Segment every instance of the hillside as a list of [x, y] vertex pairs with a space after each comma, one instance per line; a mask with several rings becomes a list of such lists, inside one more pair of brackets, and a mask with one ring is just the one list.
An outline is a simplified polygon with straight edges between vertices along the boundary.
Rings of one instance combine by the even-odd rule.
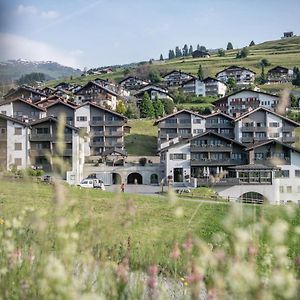
[[[176, 69], [196, 75], [200, 63], [204, 70], [205, 76], [215, 76], [216, 73], [226, 67], [233, 65], [243, 66], [251, 69], [258, 74], [261, 72], [259, 62], [265, 57], [271, 64], [271, 66], [266, 68], [266, 72], [271, 68], [275, 66], [280, 65], [291, 68], [295, 66], [300, 66], [300, 37], [295, 37], [282, 40], [269, 41], [250, 47], [249, 46], [250, 54], [246, 59], [236, 59], [236, 54], [240, 49], [236, 49], [225, 52], [225, 57], [220, 57], [216, 54], [214, 54], [209, 58], [197, 58], [187, 57], [176, 59], [161, 61], [156, 61], [151, 64], [147, 64], [143, 65], [155, 70], [166, 71]], [[99, 76], [94, 75], [90, 76], [74, 78], [71, 82], [82, 84], [97, 77], [114, 80], [118, 81], [124, 77], [123, 73], [124, 69], [121, 67], [112, 73]], [[273, 86], [271, 85], [264, 85], [263, 88], [267, 90], [275, 91], [276, 92], [284, 87], [280, 85]], [[132, 68], [131, 73], [136, 72]], [[57, 80], [49, 83], [54, 84]], [[286, 86], [294, 89], [291, 85]]]
[[7, 83], [19, 79], [23, 75], [35, 72], [36, 73], [43, 73], [50, 79], [55, 79], [68, 77], [72, 76], [74, 77], [78, 76], [82, 73], [81, 70], [61, 65], [55, 62], [49, 61], [31, 61], [21, 59], [17, 60], [11, 60], [4, 62], [0, 62], [0, 83]]

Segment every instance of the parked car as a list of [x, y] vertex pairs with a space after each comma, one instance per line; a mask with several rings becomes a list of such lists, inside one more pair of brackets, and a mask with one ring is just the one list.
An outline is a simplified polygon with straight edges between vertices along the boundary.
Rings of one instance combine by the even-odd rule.
[[87, 188], [98, 188], [102, 190], [105, 190], [105, 188], [104, 184], [102, 180], [97, 179], [93, 178], [95, 179], [86, 179], [82, 180], [82, 181], [79, 185], [80, 187]]

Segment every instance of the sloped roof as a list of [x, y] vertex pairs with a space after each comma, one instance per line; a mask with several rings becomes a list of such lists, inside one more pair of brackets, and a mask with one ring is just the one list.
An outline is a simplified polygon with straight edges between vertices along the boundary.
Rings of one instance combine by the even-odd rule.
[[173, 70], [163, 75], [162, 78], [163, 78], [171, 74], [176, 72], [177, 73], [183, 74], [186, 75], [193, 77], [193, 75], [191, 74], [185, 73], [187, 72], [183, 72], [180, 70]]
[[49, 104], [47, 107], [47, 109], [53, 106], [61, 104], [70, 108], [74, 110], [75, 110], [77, 106], [76, 105], [72, 105], [69, 103], [61, 99], [56, 100], [54, 103]]
[[1, 102], [0, 101], [0, 106], [4, 105], [9, 104], [12, 102], [20, 101], [21, 102], [37, 109], [43, 111], [45, 111], [45, 109], [37, 105], [25, 100], [26, 99], [20, 98], [13, 98], [15, 99], [8, 100]]
[[3, 118], [1, 119], [5, 119], [12, 122], [17, 123], [24, 126], [24, 127], [28, 126], [28, 123], [26, 123], [12, 117], [10, 117], [1, 113], [0, 114], [0, 119]]
[[75, 95], [81, 91], [83, 89], [87, 87], [92, 84], [97, 86], [98, 88], [103, 90], [108, 93], [114, 96], [118, 96], [118, 94], [114, 92], [107, 88], [106, 88], [94, 81], [89, 81], [88, 83], [83, 86], [78, 90], [74, 93]]
[[[59, 121], [58, 119], [52, 116], [48, 116], [46, 117], [29, 123], [28, 125], [31, 126], [43, 123], [48, 121], [52, 121], [56, 123], [60, 122]], [[64, 124], [64, 126], [73, 130], [78, 131], [79, 131], [79, 128], [73, 126], [68, 124]]]
[[225, 113], [221, 112], [216, 112], [209, 115], [206, 115], [205, 118], [213, 117], [219, 115], [221, 115], [229, 119], [234, 120], [234, 117], [231, 116]]
[[250, 146], [249, 146], [244, 150], [249, 151], [250, 151], [263, 146], [270, 144], [275, 143], [279, 145], [290, 149], [299, 153], [300, 153], [300, 149], [298, 149], [294, 147], [287, 144], [281, 142], [275, 139], [270, 139], [272, 140], [268, 140], [260, 141], [255, 143]]
[[230, 69], [239, 69], [246, 70], [253, 73], [254, 74], [255, 74], [257, 73], [247, 68], [234, 65], [233, 65], [231, 66], [230, 66], [222, 70], [215, 74], [217, 75], [214, 76], [217, 76], [221, 73]]
[[122, 156], [126, 156], [127, 158], [127, 152], [124, 150], [117, 148], [112, 148], [114, 149], [109, 149], [104, 151], [104, 152], [101, 153], [101, 156], [108, 156], [113, 154], [114, 153], [120, 154]]
[[205, 117], [197, 113], [186, 109], [182, 109], [182, 110], [176, 112], [168, 115], [159, 119], [155, 121], [153, 125], [155, 126], [156, 125], [160, 122], [164, 120], [174, 116], [181, 113], [185, 113], [192, 114], [199, 117], [204, 118], [205, 118]]

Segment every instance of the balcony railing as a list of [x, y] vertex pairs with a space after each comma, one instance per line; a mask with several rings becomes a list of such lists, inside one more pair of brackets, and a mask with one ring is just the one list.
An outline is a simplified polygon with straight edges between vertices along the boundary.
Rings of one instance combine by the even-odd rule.
[[52, 150], [50, 148], [46, 148], [44, 149], [33, 149], [29, 150], [29, 153], [31, 157], [44, 156], [51, 154], [50, 155], [52, 154]]
[[282, 137], [282, 142], [285, 143], [295, 143], [296, 141], [296, 137], [290, 136], [292, 137]]
[[89, 122], [90, 126], [122, 126], [124, 125], [124, 121], [110, 121], [112, 120], [108, 121], [109, 120], [105, 121], [105, 120], [94, 121], [93, 120]]
[[226, 186], [243, 185], [270, 185], [272, 184], [272, 180], [269, 176], [265, 178], [257, 178], [257, 180], [253, 181], [249, 178], [224, 178], [217, 180], [214, 181], [209, 178], [197, 178], [197, 184], [198, 186], [205, 185], [222, 186]]
[[207, 123], [206, 125], [206, 129], [209, 130], [209, 128], [221, 128], [232, 129], [235, 127], [232, 124], [228, 123]]
[[49, 134], [31, 134], [30, 137], [30, 141], [53, 141], [53, 135]]
[[269, 129], [267, 127], [263, 126], [243, 126], [241, 129], [242, 132], [252, 132], [256, 131], [261, 132], [265, 132]]
[[244, 160], [240, 160], [230, 159], [228, 158], [216, 160], [214, 159], [210, 159], [206, 158], [208, 159], [191, 159], [191, 166], [199, 166], [197, 165], [206, 166], [213, 165], [217, 166], [232, 165], [236, 165], [245, 163], [245, 161]]
[[255, 140], [254, 139], [253, 137], [242, 137], [242, 143], [251, 143]]
[[102, 142], [98, 141], [93, 142], [95, 141], [91, 141], [90, 143], [90, 147], [104, 147], [105, 145], [104, 141], [100, 141]]
[[295, 129], [295, 127], [289, 126], [283, 126], [282, 129], [283, 132], [293, 132]]
[[194, 152], [215, 152], [224, 152], [222, 151], [231, 152], [232, 150], [232, 146], [230, 145], [220, 145], [222, 144], [216, 145], [211, 145], [207, 144], [201, 145], [192, 144], [191, 147], [191, 151]]
[[177, 137], [180, 135], [177, 133], [161, 133], [159, 136], [160, 138], [165, 139], [167, 138], [172, 139]]
[[111, 131], [107, 130], [109, 131], [104, 131], [104, 135], [107, 136], [111, 136], [120, 137], [124, 134], [120, 131]]

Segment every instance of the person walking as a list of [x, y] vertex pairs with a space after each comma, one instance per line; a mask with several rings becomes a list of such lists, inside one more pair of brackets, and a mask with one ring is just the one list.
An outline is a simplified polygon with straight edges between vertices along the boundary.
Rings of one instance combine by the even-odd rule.
[[123, 192], [124, 194], [125, 188], [125, 184], [123, 182], [121, 185], [121, 192]]

